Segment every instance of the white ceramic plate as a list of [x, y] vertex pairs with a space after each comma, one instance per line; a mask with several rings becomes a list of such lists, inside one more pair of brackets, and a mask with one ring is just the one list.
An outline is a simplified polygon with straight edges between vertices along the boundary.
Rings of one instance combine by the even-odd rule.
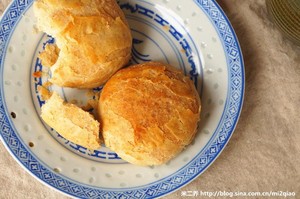
[[[55, 42], [52, 38], [42, 33], [35, 33], [35, 20], [32, 7], [33, 0], [16, 0], [11, 4], [3, 15], [0, 25], [1, 92], [0, 105], [0, 125], [2, 141], [15, 159], [35, 177], [65, 194], [81, 198], [152, 198], [162, 196], [174, 191], [185, 185], [197, 177], [213, 162], [223, 149], [231, 136], [236, 125], [242, 107], [244, 88], [244, 71], [242, 57], [238, 42], [233, 30], [226, 17], [216, 2], [209, 0], [161, 0], [157, 1], [131, 0], [120, 0], [119, 4], [128, 19], [133, 35], [133, 64], [152, 60], [165, 62], [178, 67], [191, 77], [197, 87], [202, 100], [202, 118], [197, 135], [193, 143], [174, 159], [162, 166], [148, 167], [135, 166], [125, 162], [104, 146], [97, 151], [91, 152], [82, 147], [67, 141], [42, 122], [39, 116], [40, 106], [44, 103], [35, 89], [40, 84], [47, 81], [48, 76], [44, 75], [40, 78], [33, 78], [32, 73], [41, 70], [45, 75], [49, 71], [39, 63], [37, 56], [46, 43]], [[87, 97], [85, 90], [68, 89], [52, 86], [51, 89], [57, 91], [68, 101], [75, 99], [79, 102], [83, 102]], [[93, 91], [98, 92], [102, 88], [98, 88]]]

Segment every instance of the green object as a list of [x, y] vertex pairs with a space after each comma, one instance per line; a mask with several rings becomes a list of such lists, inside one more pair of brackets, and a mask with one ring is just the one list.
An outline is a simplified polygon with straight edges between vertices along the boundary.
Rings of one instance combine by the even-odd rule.
[[282, 32], [285, 36], [295, 43], [300, 46], [300, 0], [267, 0], [266, 3], [269, 15], [271, 16], [274, 22]]

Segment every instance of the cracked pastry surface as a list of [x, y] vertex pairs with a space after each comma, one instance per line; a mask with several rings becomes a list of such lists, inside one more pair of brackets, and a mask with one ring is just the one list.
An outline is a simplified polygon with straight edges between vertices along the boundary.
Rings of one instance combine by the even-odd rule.
[[180, 71], [170, 66], [155, 62], [151, 62], [126, 68], [119, 71], [107, 82], [102, 91], [99, 103], [99, 116], [101, 123], [103, 136], [105, 144], [119, 155], [123, 159], [131, 163], [139, 165], [159, 165], [165, 163], [174, 157], [190, 143], [196, 134], [198, 122], [200, 119], [200, 99], [193, 82]]
[[131, 48], [132, 38], [131, 33], [124, 15], [115, 0], [37, 0], [34, 4], [34, 11], [37, 18], [37, 23], [38, 29], [50, 35], [55, 38], [59, 53], [58, 58], [56, 54], [57, 51], [48, 51], [47, 54], [48, 60], [52, 52], [54, 59], [57, 58], [51, 67], [52, 77], [50, 81], [55, 84], [66, 87], [87, 88], [91, 88], [99, 86], [106, 82], [116, 71], [128, 63], [131, 56]]

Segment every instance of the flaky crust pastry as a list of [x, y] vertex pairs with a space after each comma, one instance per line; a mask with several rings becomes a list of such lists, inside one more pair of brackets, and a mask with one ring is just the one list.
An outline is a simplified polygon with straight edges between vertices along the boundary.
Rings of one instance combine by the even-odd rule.
[[51, 82], [60, 86], [82, 88], [91, 88], [99, 86], [104, 83], [119, 69], [128, 63], [131, 56], [131, 46], [132, 40], [131, 33], [123, 13], [117, 4], [115, 0], [37, 0], [34, 4], [34, 11], [38, 21], [38, 29], [47, 33], [54, 37], [57, 45], [60, 50], [58, 59], [55, 64], [51, 67], [52, 75]]
[[78, 107], [72, 104], [66, 103], [60, 97], [55, 91], [52, 95], [41, 108], [41, 118], [51, 127], [55, 130], [61, 135], [68, 140], [76, 144], [78, 144], [89, 149], [94, 150], [100, 148], [99, 129], [100, 124], [92, 115], [84, 111]]
[[103, 137], [106, 145], [116, 152], [122, 158], [133, 164], [142, 165], [159, 165], [165, 163], [176, 155], [181, 151], [190, 143], [196, 134], [198, 121], [200, 120], [200, 99], [195, 87], [190, 79], [182, 74], [182, 72], [170, 66], [154, 62], [150, 62], [123, 69], [118, 72], [107, 82], [102, 91], [99, 103], [99, 118], [101, 118]]

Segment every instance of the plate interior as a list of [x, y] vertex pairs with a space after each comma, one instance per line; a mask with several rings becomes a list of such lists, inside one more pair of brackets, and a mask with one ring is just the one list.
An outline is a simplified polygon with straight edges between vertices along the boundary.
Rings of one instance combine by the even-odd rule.
[[[3, 117], [7, 119], [8, 127], [14, 134], [13, 138], [4, 136], [5, 131], [2, 124], [2, 136], [10, 151], [15, 146], [17, 153], [12, 152], [18, 160], [34, 175], [63, 192], [73, 195], [79, 195], [69, 187], [75, 185], [81, 190], [89, 189], [103, 193], [115, 194], [119, 191], [135, 190], [143, 195], [156, 186], [160, 187], [148, 196], [156, 196], [163, 195], [185, 184], [201, 173], [215, 159], [227, 142], [235, 126], [240, 111], [243, 94], [243, 65], [238, 45], [233, 32], [227, 20], [214, 2], [210, 1], [186, 1], [180, 0], [175, 2], [170, 0], [151, 1], [135, 0], [119, 0], [119, 4], [129, 23], [133, 35], [132, 64], [141, 63], [147, 61], [161, 61], [172, 65], [180, 69], [192, 79], [201, 97], [202, 105], [201, 121], [197, 135], [192, 143], [181, 153], [165, 165], [150, 167], [141, 167], [127, 163], [119, 158], [115, 153], [104, 146], [95, 151], [90, 151], [63, 138], [44, 123], [39, 117], [40, 109], [44, 102], [37, 91], [37, 86], [47, 82], [51, 75], [48, 68], [41, 65], [38, 55], [43, 49], [46, 43], [56, 43], [52, 37], [36, 31], [36, 20], [33, 13], [32, 2], [22, 6], [18, 0], [8, 9], [9, 20], [15, 22], [8, 28], [11, 32], [6, 39], [2, 58], [1, 71], [2, 78], [1, 87], [1, 100]], [[82, 90], [51, 86], [50, 90], [56, 91], [67, 101], [71, 102], [75, 100], [82, 106], [90, 96], [86, 95], [92, 90]], [[18, 16], [15, 20], [11, 17], [15, 7], [22, 7], [23, 14]], [[34, 78], [32, 74], [40, 70], [44, 74], [39, 78]], [[91, 91], [96, 93], [101, 91], [101, 87]], [[5, 26], [5, 16], [2, 22], [2, 30]], [[54, 184], [48, 182], [53, 178]]]

